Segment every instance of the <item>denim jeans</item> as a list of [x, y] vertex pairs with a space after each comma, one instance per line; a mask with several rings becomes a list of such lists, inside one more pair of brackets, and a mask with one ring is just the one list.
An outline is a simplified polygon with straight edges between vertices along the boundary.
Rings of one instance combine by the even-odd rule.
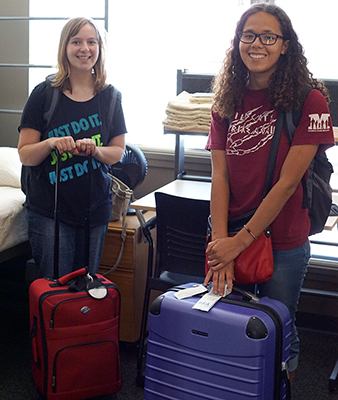
[[[299, 349], [299, 341], [297, 328], [295, 324], [296, 320], [296, 313], [301, 289], [307, 269], [308, 262], [310, 255], [310, 245], [308, 240], [304, 245], [294, 249], [278, 251], [273, 251], [274, 261], [274, 272], [272, 278], [268, 281], [257, 285], [257, 295], [260, 297], [266, 296], [278, 300], [286, 305], [289, 310], [291, 318], [290, 355], [289, 370], [292, 371], [296, 369], [298, 365]], [[249, 285], [245, 285], [246, 290], [254, 291], [254, 287]]]
[[[28, 233], [34, 259], [39, 269], [39, 277], [53, 278], [54, 244], [54, 220], [44, 216], [31, 210], [27, 209]], [[88, 265], [85, 259], [85, 231], [83, 227], [76, 227], [60, 222], [59, 233], [59, 277]], [[108, 224], [91, 228], [90, 233], [89, 270], [92, 273], [97, 273], [101, 258], [104, 241], [108, 228]]]

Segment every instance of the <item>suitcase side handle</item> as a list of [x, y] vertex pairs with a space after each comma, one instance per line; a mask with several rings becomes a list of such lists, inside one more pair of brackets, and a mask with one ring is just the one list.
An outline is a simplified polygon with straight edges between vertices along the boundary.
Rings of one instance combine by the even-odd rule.
[[243, 297], [242, 298], [242, 299], [249, 302], [254, 302], [258, 303], [259, 302], [259, 298], [252, 293], [241, 289], [237, 287], [234, 286], [232, 292], [229, 294], [237, 294]]
[[81, 268], [81, 269], [74, 271], [68, 274], [63, 276], [56, 280], [57, 287], [58, 286], [63, 286], [68, 282], [73, 279], [80, 276], [85, 276], [88, 272], [86, 268]]
[[[259, 298], [252, 293], [239, 288], [234, 286], [231, 293], [228, 294], [225, 298], [232, 295], [232, 294], [236, 295], [236, 294], [241, 296], [243, 300], [250, 302], [257, 303], [259, 302]], [[173, 286], [173, 287], [169, 289], [173, 291], [178, 291], [183, 289], [186, 287], [177, 285], [178, 286]], [[210, 290], [209, 286], [208, 289], [209, 290]], [[222, 301], [222, 297], [221, 300], [219, 301]]]

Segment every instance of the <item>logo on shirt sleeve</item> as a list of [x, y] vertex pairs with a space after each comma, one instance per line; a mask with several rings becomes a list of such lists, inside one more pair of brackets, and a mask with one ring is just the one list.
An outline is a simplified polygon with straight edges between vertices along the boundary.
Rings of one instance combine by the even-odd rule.
[[310, 122], [308, 130], [314, 132], [314, 131], [319, 132], [328, 131], [330, 128], [330, 114], [328, 113], [324, 113], [320, 115], [318, 114], [309, 114]]

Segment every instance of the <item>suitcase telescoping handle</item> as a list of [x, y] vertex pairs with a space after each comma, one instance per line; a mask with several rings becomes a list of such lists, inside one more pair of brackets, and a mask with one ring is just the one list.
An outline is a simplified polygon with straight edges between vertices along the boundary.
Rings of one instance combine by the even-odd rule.
[[[55, 148], [56, 158], [55, 183], [55, 189], [54, 212], [54, 255], [53, 272], [53, 276], [54, 280], [59, 280], [59, 227], [60, 223], [59, 214], [59, 191], [60, 169], [60, 160], [61, 156], [57, 148]], [[91, 190], [91, 170], [92, 156], [90, 153], [88, 156], [88, 183], [87, 206], [85, 212], [85, 262], [87, 263], [86, 267], [89, 269], [90, 241], [90, 214], [91, 196], [90, 198]], [[80, 276], [84, 274], [82, 273], [75, 276]], [[69, 274], [62, 278], [66, 278]], [[70, 280], [68, 279], [66, 282]]]
[[54, 254], [53, 273], [53, 277], [56, 281], [59, 276], [59, 213], [58, 194], [59, 190], [60, 160], [60, 154], [57, 148], [55, 148], [56, 158], [55, 181], [55, 188], [54, 197], [55, 195], [54, 204]]

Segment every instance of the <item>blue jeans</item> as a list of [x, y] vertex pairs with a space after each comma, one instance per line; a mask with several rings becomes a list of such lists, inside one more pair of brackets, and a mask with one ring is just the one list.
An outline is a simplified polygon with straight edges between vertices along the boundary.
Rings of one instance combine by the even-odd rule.
[[[28, 231], [33, 257], [39, 269], [39, 277], [45, 277], [52, 278], [54, 274], [53, 272], [54, 250], [54, 220], [28, 209], [26, 215], [28, 223]], [[85, 228], [73, 226], [60, 222], [59, 235], [59, 276], [62, 276], [87, 265], [87, 260], [85, 260]], [[108, 228], [108, 224], [96, 227], [90, 229], [89, 271], [95, 274], [98, 270], [101, 258], [104, 241]]]
[[[257, 285], [257, 295], [260, 297], [266, 296], [278, 300], [286, 305], [289, 310], [291, 318], [290, 355], [289, 370], [293, 371], [298, 367], [299, 349], [299, 343], [298, 332], [295, 324], [296, 320], [296, 313], [301, 289], [307, 269], [308, 262], [310, 255], [310, 245], [308, 240], [304, 245], [294, 249], [279, 251], [273, 251], [274, 261], [274, 272], [272, 278], [268, 281]], [[252, 286], [246, 285], [245, 288], [251, 291], [255, 291]]]

